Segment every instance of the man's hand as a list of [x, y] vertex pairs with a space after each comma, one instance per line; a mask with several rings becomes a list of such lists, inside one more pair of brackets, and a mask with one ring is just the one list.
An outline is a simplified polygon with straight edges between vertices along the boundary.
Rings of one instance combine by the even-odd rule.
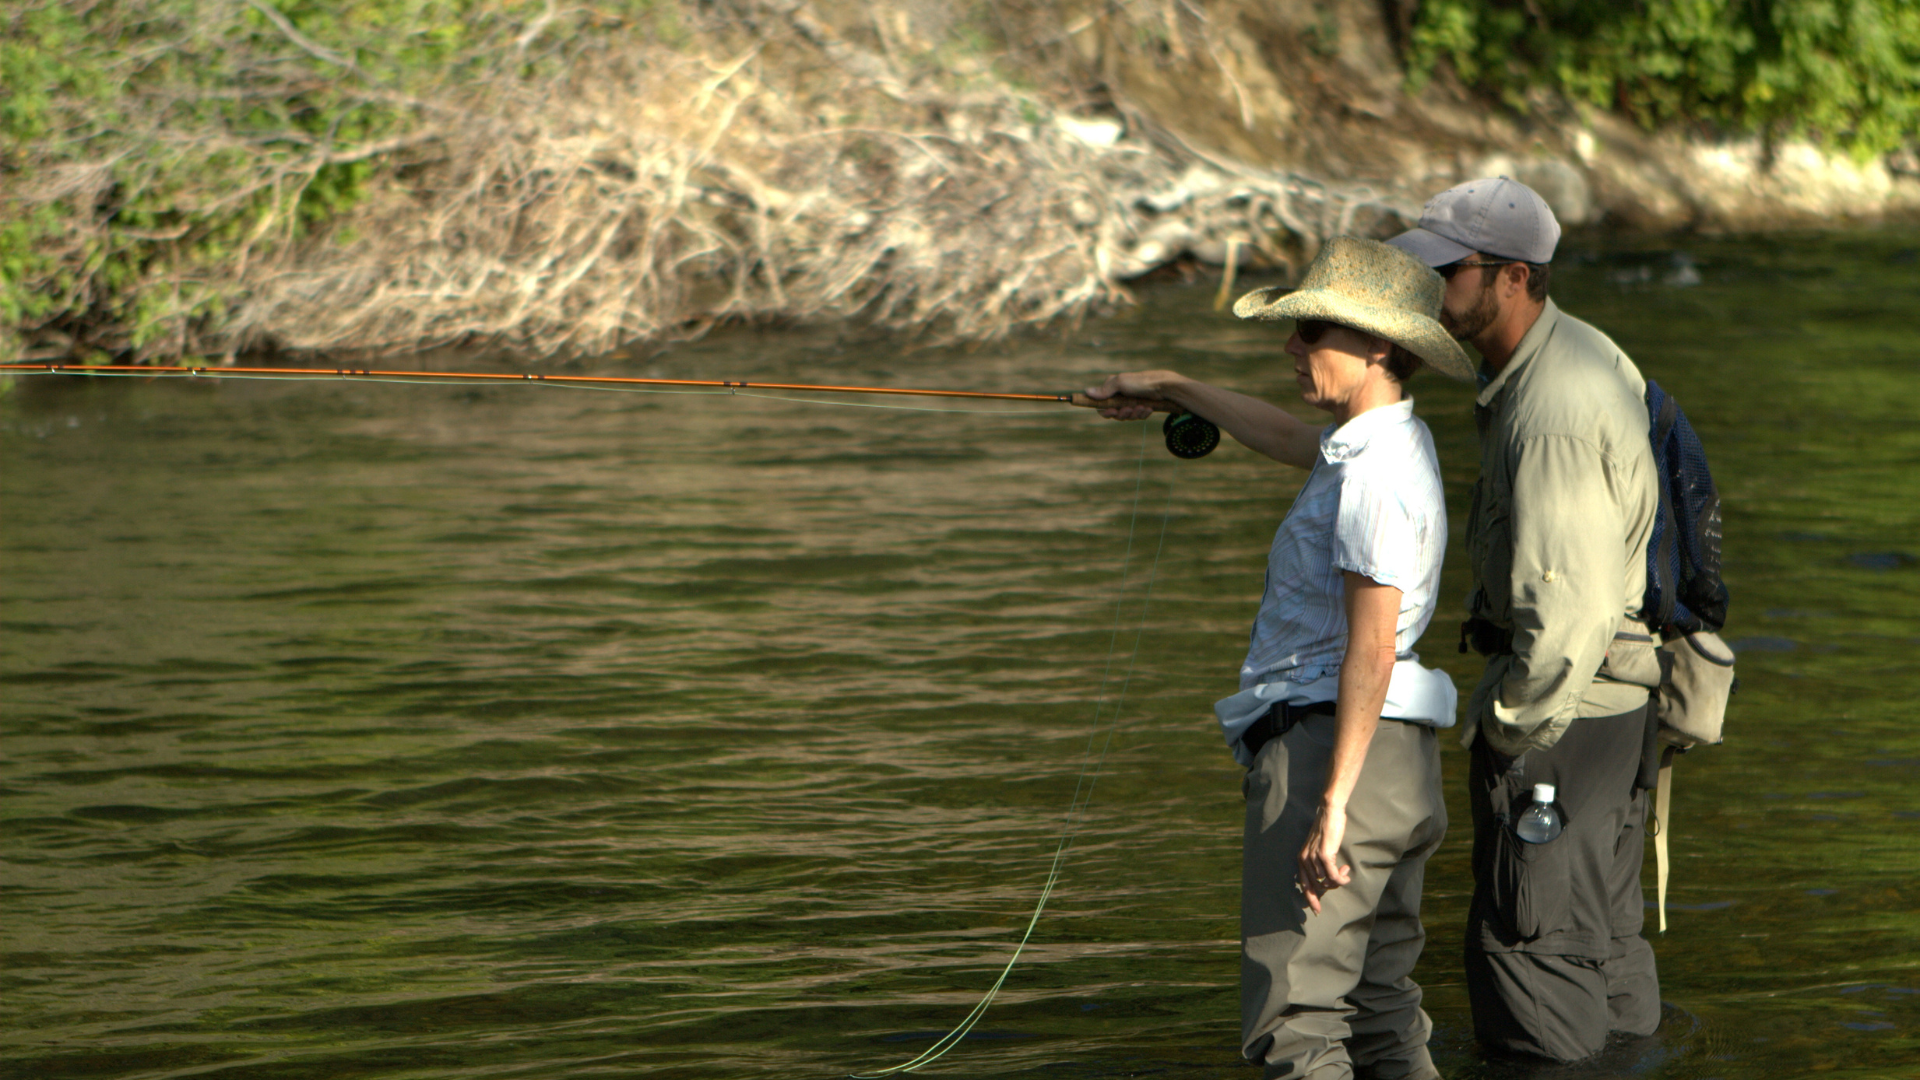
[[[1165, 400], [1167, 387], [1181, 380], [1178, 373], [1165, 370], [1121, 373], [1111, 376], [1099, 387], [1086, 389], [1087, 396], [1096, 400], [1117, 397], [1152, 400]], [[1119, 420], [1144, 420], [1154, 414], [1151, 408], [1139, 404], [1098, 410], [1104, 418]]]
[[1323, 804], [1299, 858], [1298, 878], [1301, 889], [1313, 913], [1321, 913], [1320, 896], [1351, 882], [1350, 866], [1339, 865], [1339, 850], [1343, 841], [1346, 822], [1345, 806], [1335, 807]]

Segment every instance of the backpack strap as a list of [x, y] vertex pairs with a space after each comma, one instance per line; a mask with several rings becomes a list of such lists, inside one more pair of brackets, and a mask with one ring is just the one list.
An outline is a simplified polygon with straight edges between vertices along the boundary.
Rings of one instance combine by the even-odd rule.
[[1671, 434], [1677, 418], [1677, 401], [1662, 390], [1662, 403], [1651, 434], [1652, 445], [1664, 447]]
[[1679, 582], [1670, 577], [1671, 568], [1675, 565], [1678, 523], [1674, 509], [1666, 459], [1667, 445], [1678, 418], [1677, 401], [1649, 380], [1648, 394], [1660, 393], [1660, 408], [1654, 420], [1651, 440], [1656, 456], [1657, 481], [1661, 489], [1656, 508], [1661, 520], [1659, 548], [1650, 553], [1655, 586], [1658, 590], [1658, 609], [1644, 613], [1649, 624], [1658, 629], [1672, 621], [1678, 600]]
[[1659, 929], [1663, 934], [1667, 929], [1666, 908], [1665, 904], [1669, 874], [1668, 838], [1670, 829], [1671, 786], [1672, 766], [1676, 751], [1672, 745], [1663, 749], [1656, 788], [1653, 831], [1656, 859], [1656, 883]]

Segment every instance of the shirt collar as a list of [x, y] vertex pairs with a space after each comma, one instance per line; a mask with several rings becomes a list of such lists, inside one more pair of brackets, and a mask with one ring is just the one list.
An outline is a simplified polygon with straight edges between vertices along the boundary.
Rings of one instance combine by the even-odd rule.
[[1410, 421], [1412, 416], [1413, 399], [1404, 396], [1401, 401], [1369, 410], [1336, 427], [1331, 426], [1323, 431], [1320, 442], [1321, 457], [1330, 463], [1347, 461], [1359, 455], [1375, 435], [1392, 427]]
[[1537, 354], [1552, 332], [1560, 316], [1559, 310], [1550, 297], [1545, 302], [1540, 314], [1516, 347], [1511, 357], [1498, 374], [1491, 374], [1483, 363], [1480, 372], [1480, 391], [1476, 400], [1479, 406], [1489, 406], [1518, 371]]

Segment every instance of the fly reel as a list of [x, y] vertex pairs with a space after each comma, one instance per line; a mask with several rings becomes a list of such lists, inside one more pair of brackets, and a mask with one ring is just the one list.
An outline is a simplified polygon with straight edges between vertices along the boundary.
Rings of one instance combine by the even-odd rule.
[[1216, 448], [1220, 441], [1220, 430], [1214, 423], [1194, 414], [1182, 412], [1169, 415], [1163, 425], [1163, 431], [1167, 448], [1174, 456], [1184, 459], [1195, 459], [1206, 456]]

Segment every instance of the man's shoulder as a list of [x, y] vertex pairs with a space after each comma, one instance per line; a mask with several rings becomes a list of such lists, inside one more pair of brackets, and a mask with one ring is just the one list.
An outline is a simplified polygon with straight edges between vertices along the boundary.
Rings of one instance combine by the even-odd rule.
[[1563, 338], [1562, 348], [1574, 348], [1596, 355], [1616, 356], [1626, 360], [1626, 353], [1609, 335], [1585, 320], [1555, 306], [1559, 322], [1555, 328], [1555, 336]]
[[1631, 358], [1611, 337], [1584, 320], [1559, 310], [1556, 321], [1537, 358], [1541, 362], [1532, 383], [1546, 383], [1549, 391], [1566, 384], [1576, 388], [1619, 385], [1636, 398], [1644, 396], [1644, 379]]
[[1591, 439], [1604, 434], [1636, 434], [1644, 442], [1646, 424], [1644, 379], [1630, 357], [1609, 336], [1585, 321], [1562, 311], [1524, 377], [1514, 384], [1510, 416], [1516, 438], [1537, 435], [1569, 435]]

